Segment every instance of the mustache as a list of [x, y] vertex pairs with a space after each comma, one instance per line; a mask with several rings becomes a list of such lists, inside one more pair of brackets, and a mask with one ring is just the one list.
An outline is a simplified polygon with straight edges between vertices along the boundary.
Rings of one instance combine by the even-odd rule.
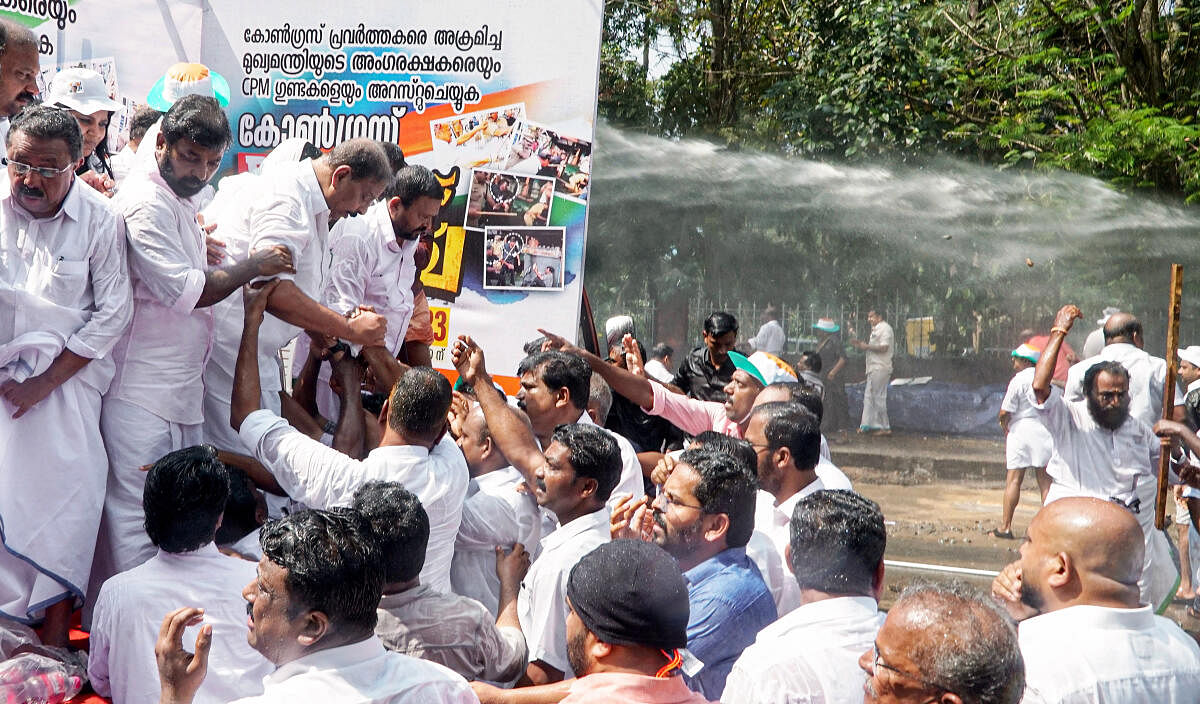
[[21, 92], [15, 99], [19, 101], [24, 101], [35, 104], [41, 102], [38, 96], [32, 93], [28, 92]]
[[517, 407], [522, 410], [526, 410], [526, 406], [525, 401], [524, 399], [518, 399], [517, 403]]
[[245, 608], [247, 615], [252, 617], [252, 612], [253, 602], [247, 601], [245, 605]]
[[667, 528], [664, 517], [662, 512], [656, 509], [652, 512], [653, 521], [663, 530], [664, 534], [667, 532]]
[[36, 198], [41, 198], [45, 196], [45, 194], [43, 190], [39, 188], [30, 187], [23, 184], [18, 184], [17, 191], [18, 195]]

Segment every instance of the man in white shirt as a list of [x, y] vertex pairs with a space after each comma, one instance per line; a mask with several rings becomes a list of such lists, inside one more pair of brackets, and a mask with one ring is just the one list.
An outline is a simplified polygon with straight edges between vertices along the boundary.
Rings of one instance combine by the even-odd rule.
[[890, 610], [872, 645], [859, 657], [859, 666], [868, 676], [861, 701], [865, 704], [947, 704], [955, 702], [987, 702], [991, 704], [1019, 704], [1024, 693], [1025, 669], [1015, 630], [1001, 608], [989, 597], [960, 581], [953, 581], [945, 585], [915, 584], [907, 587]]
[[665, 343], [657, 343], [650, 351], [650, 356], [644, 366], [644, 370], [650, 378], [662, 384], [668, 384], [672, 382], [674, 374], [669, 368], [674, 350], [671, 346]]
[[39, 91], [36, 80], [40, 71], [38, 41], [32, 30], [8, 19], [0, 20], [0, 150], [7, 152], [6, 138], [10, 128], [10, 120], [24, 107], [36, 101]]
[[[1083, 400], [1086, 395], [1083, 388], [1083, 379], [1088, 369], [1101, 361], [1118, 361], [1129, 373], [1130, 413], [1148, 426], [1152, 426], [1162, 416], [1163, 402], [1167, 365], [1164, 359], [1150, 355], [1143, 350], [1144, 344], [1142, 326], [1139, 320], [1130, 313], [1116, 312], [1110, 316], [1104, 325], [1105, 345], [1097, 355], [1078, 362], [1070, 367], [1063, 395], [1069, 401]], [[1175, 420], [1183, 420], [1184, 391], [1178, 381], [1174, 395]]]
[[519, 543], [506, 546], [507, 550], [493, 549], [493, 571], [500, 577], [501, 589], [499, 616], [493, 616], [477, 601], [455, 594], [438, 591], [420, 583], [419, 574], [424, 563], [429, 533], [429, 520], [417, 497], [395, 482], [369, 482], [355, 492], [352, 508], [367, 518], [376, 534], [384, 555], [385, 582], [375, 632], [387, 649], [438, 663], [471, 680], [511, 681], [523, 674], [527, 661], [527, 646], [518, 621], [516, 602], [521, 581], [529, 567], [529, 555]]
[[455, 542], [450, 575], [453, 592], [481, 602], [494, 616], [498, 615], [501, 586], [496, 570], [496, 549], [518, 543], [535, 550], [541, 535], [541, 514], [534, 495], [517, 489], [524, 481], [521, 472], [512, 466], [500, 450], [487, 425], [482, 408], [476, 404], [462, 422], [458, 442], [472, 477], [463, 506], [461, 523]]
[[1141, 530], [1135, 517], [1114, 503], [1094, 498], [1065, 498], [1044, 507], [1030, 523], [1019, 561], [1008, 566], [994, 582], [993, 593], [1020, 622], [1019, 629], [1020, 646], [1026, 662], [1026, 702], [1050, 704], [1099, 701], [1183, 703], [1195, 701], [1200, 688], [1200, 646], [1173, 621], [1159, 616], [1139, 598], [1138, 580], [1143, 567]]
[[27, 109], [12, 121], [7, 153], [7, 179], [0, 183], [0, 347], [4, 364], [0, 369], [0, 523], [3, 527], [3, 547], [0, 551], [0, 615], [27, 623], [45, 619], [44, 643], [66, 646], [71, 610], [83, 599], [91, 568], [108, 464], [100, 431], [101, 397], [112, 379], [114, 368], [110, 353], [130, 321], [131, 295], [125, 260], [123, 222], [110, 208], [108, 200], [86, 185], [77, 187], [74, 171], [81, 161], [82, 138], [76, 121], [66, 112], [40, 106]]
[[754, 337], [750, 338], [748, 342], [755, 351], [762, 351], [777, 356], [782, 355], [786, 342], [786, 335], [779, 321], [779, 311], [772, 305], [768, 305], [763, 314], [763, 323]]
[[1140, 581], [1142, 601], [1163, 610], [1172, 598], [1178, 574], [1165, 533], [1154, 526], [1154, 505], [1161, 443], [1148, 426], [1131, 412], [1130, 374], [1119, 362], [1108, 360], [1095, 362], [1082, 377], [1085, 400], [1068, 401], [1062, 396], [1051, 394], [1051, 378], [1059, 348], [1075, 320], [1081, 317], [1078, 307], [1067, 305], [1058, 311], [1048, 342], [1039, 359], [1031, 386], [1031, 402], [1054, 441], [1054, 450], [1047, 468], [1051, 483], [1046, 499], [1047, 503], [1069, 496], [1086, 496], [1118, 502], [1133, 512], [1142, 527], [1145, 539], [1144, 566]]
[[[1011, 352], [1014, 375], [1008, 385], [998, 416], [999, 423], [1006, 436], [1006, 459], [1007, 475], [1003, 500], [1001, 525], [990, 533], [995, 537], [1013, 539], [1011, 524], [1020, 496], [1021, 488], [1027, 470], [1034, 470], [1043, 501], [1050, 486], [1050, 479], [1045, 469], [1053, 449], [1053, 440], [1038, 417], [1038, 412], [1031, 403], [1030, 390], [1040, 352], [1027, 344], [1022, 344]], [[1059, 393], [1053, 387], [1050, 393]]]
[[275, 669], [271, 663], [250, 647], [245, 638], [245, 605], [239, 591], [256, 577], [254, 563], [221, 554], [212, 542], [230, 493], [229, 476], [210, 446], [197, 446], [171, 452], [156, 462], [146, 475], [144, 494], [144, 518], [147, 533], [159, 552], [147, 561], [104, 582], [99, 591], [90, 632], [88, 677], [96, 693], [118, 704], [153, 701], [160, 695], [153, 645], [162, 622], [157, 616], [183, 603], [200, 604], [214, 637], [208, 665], [211, 675], [195, 694], [197, 703], [219, 704], [262, 691], [262, 679]]
[[745, 437], [757, 453], [759, 490], [754, 529], [768, 538], [774, 550], [763, 551], [753, 542], [749, 550], [773, 595], [779, 615], [784, 615], [800, 605], [800, 591], [786, 566], [786, 551], [790, 536], [789, 526], [796, 503], [803, 497], [826, 488], [814, 471], [819, 457], [820, 420], [800, 404], [793, 402], [774, 402], [757, 406], [752, 413]]
[[[328, 242], [330, 224], [351, 214], [364, 214], [394, 176], [385, 151], [373, 140], [353, 139], [342, 143], [318, 159], [282, 163], [252, 182], [217, 223], [217, 232], [226, 245], [226, 255], [234, 261], [245, 259], [254, 250], [281, 244], [290, 251], [296, 274], [280, 274], [279, 294], [271, 298], [270, 318], [263, 326], [260, 342], [261, 388], [267, 392], [265, 407], [279, 412], [278, 392], [282, 387], [277, 365], [264, 363], [277, 357], [278, 351], [304, 329], [363, 346], [383, 345], [388, 321], [375, 312], [362, 312], [349, 318], [318, 303], [324, 290], [330, 262]], [[213, 308], [215, 341], [205, 369], [205, 439], [219, 449], [244, 453], [248, 451], [228, 428], [234, 369], [243, 316], [241, 300], [232, 296]]]
[[228, 119], [215, 99], [190, 94], [177, 101], [163, 118], [156, 145], [157, 168], [128, 178], [112, 205], [125, 218], [130, 278], [133, 289], [133, 319], [113, 353], [117, 371], [103, 401], [101, 427], [109, 462], [109, 477], [91, 584], [96, 588], [111, 575], [128, 570], [156, 553], [143, 528], [142, 491], [146, 475], [140, 468], [173, 451], [202, 442], [203, 369], [212, 338], [211, 306], [256, 277], [292, 272], [290, 251], [278, 245], [255, 251], [246, 260], [206, 271], [204, 235], [196, 220], [198, 195], [216, 171], [232, 138]]
[[818, 491], [797, 501], [790, 526], [790, 565], [800, 589], [800, 607], [763, 629], [734, 665], [722, 697], [724, 704], [817, 703], [855, 700], [863, 692], [857, 662], [862, 652], [870, 647], [884, 619], [877, 603], [883, 587], [886, 534], [882, 512], [875, 503], [849, 491]]
[[1116, 307], [1107, 307], [1103, 309], [1101, 318], [1096, 323], [1099, 327], [1088, 333], [1081, 351], [1082, 359], [1086, 360], [1099, 354], [1105, 345], [1104, 326], [1112, 315], [1120, 312], [1120, 309]]
[[142, 106], [135, 111], [130, 121], [128, 141], [122, 149], [109, 160], [114, 179], [120, 184], [131, 174], [136, 162], [136, 154], [149, 128], [157, 123], [162, 117], [163, 113], [148, 106]]
[[[469, 337], [459, 336], [452, 351], [454, 363], [464, 381], [473, 387], [493, 438], [506, 458], [522, 473], [527, 484], [533, 488], [539, 505], [555, 514], [559, 522], [558, 528], [540, 541], [541, 553], [523, 583], [518, 598], [519, 622], [528, 642], [530, 663], [521, 682], [525, 684], [544, 684], [573, 676], [567, 653], [566, 625], [568, 608], [564, 599], [568, 575], [575, 564], [592, 549], [610, 540], [608, 501], [621, 476], [620, 448], [611, 435], [592, 424], [565, 423], [554, 429], [541, 451], [535, 436], [497, 390], [486, 370], [483, 352]], [[541, 399], [542, 389], [535, 389], [528, 397], [540, 404], [550, 399]], [[569, 403], [572, 391], [554, 395]], [[580, 361], [576, 356], [557, 354]]]
[[[823, 418], [824, 404], [819, 394], [808, 388], [802, 383], [794, 381], [778, 381], [769, 384], [754, 398], [753, 408], [772, 402], [795, 402], [802, 405], [817, 417], [820, 422]], [[828, 443], [823, 433], [820, 437], [820, 454], [815, 470], [825, 489], [834, 490], [853, 490], [852, 481], [831, 461]]]
[[[247, 296], [244, 330], [237, 363], [230, 422], [252, 454], [270, 473], [289, 497], [309, 507], [324, 508], [348, 505], [355, 490], [370, 480], [398, 481], [420, 498], [431, 520], [431, 534], [422, 581], [440, 591], [450, 591], [450, 563], [469, 476], [463, 456], [446, 430], [452, 389], [444, 376], [428, 367], [411, 367], [395, 384], [379, 415], [382, 439], [363, 461], [358, 461], [302, 433], [270, 410], [260, 408], [258, 356], [258, 334], [264, 310], [279, 290], [273, 281], [256, 294]], [[361, 395], [346, 393], [341, 423], [362, 423]], [[360, 382], [356, 374], [341, 380], [353, 390]], [[355, 369], [357, 362], [344, 360]]]
[[[265, 525], [260, 535], [264, 557], [258, 562], [257, 577], [242, 589], [248, 603], [248, 643], [278, 668], [263, 680], [264, 692], [235, 700], [237, 704], [322, 704], [349, 701], [376, 704], [405, 702], [467, 704], [478, 701], [462, 677], [437, 664], [386, 651], [373, 631], [384, 581], [383, 556], [369, 523], [350, 508], [330, 511], [304, 510]], [[203, 622], [203, 610], [185, 606], [165, 616], [156, 646], [161, 686], [160, 704], [191, 704], [204, 678], [214, 631], [210, 625], [202, 625], [192, 654], [183, 649], [182, 636], [185, 627]]]
[[867, 342], [851, 337], [850, 344], [860, 351], [865, 352], [866, 378], [866, 385], [864, 389], [863, 412], [859, 431], [877, 434], [890, 434], [890, 423], [887, 411], [887, 390], [893, 366], [894, 346], [894, 331], [879, 312], [873, 309], [867, 312], [867, 320], [871, 327], [870, 335]]

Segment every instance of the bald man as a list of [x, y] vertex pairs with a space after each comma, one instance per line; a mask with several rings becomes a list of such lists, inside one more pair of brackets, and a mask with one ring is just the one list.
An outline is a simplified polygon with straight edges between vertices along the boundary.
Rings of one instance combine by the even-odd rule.
[[[1103, 326], [1105, 345], [1096, 356], [1078, 362], [1069, 369], [1064, 394], [1067, 401], [1083, 400], [1086, 395], [1083, 388], [1083, 379], [1087, 370], [1096, 363], [1102, 361], [1113, 361], [1121, 363], [1129, 372], [1130, 414], [1150, 426], [1161, 417], [1167, 365], [1164, 359], [1150, 355], [1144, 351], [1143, 329], [1139, 320], [1128, 312], [1118, 312], [1111, 315]], [[1182, 386], [1176, 383], [1174, 403], [1176, 420], [1183, 420], [1185, 394]]]
[[1138, 584], [1143, 562], [1142, 530], [1132, 514], [1112, 502], [1086, 497], [1065, 498], [1046, 505], [1031, 522], [1018, 561], [1007, 566], [993, 583], [993, 594], [1020, 623], [1019, 640], [1026, 664], [1026, 702], [1121, 702], [1192, 703], [1200, 696], [1200, 646], [1171, 620], [1155, 615], [1151, 606], [1140, 603]]

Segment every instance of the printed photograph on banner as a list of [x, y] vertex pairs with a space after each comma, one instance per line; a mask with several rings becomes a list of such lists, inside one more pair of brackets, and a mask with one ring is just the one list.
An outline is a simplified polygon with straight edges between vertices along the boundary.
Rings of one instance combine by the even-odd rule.
[[529, 290], [563, 290], [563, 284], [565, 227], [486, 227], [484, 242], [484, 289]]
[[555, 179], [554, 189], [558, 194], [583, 200], [587, 200], [590, 178], [592, 145], [590, 141], [567, 136], [560, 132], [531, 121], [525, 121], [518, 124], [514, 132], [509, 151], [503, 165], [504, 170], [519, 173], [530, 173]]
[[553, 201], [554, 178], [477, 168], [473, 170], [469, 188], [464, 227], [477, 230], [492, 226], [531, 227], [548, 225]]
[[458, 166], [466, 169], [489, 166], [499, 168], [505, 160], [515, 127], [525, 119], [525, 105], [521, 103], [478, 111], [430, 122], [430, 128], [435, 159], [439, 165]]

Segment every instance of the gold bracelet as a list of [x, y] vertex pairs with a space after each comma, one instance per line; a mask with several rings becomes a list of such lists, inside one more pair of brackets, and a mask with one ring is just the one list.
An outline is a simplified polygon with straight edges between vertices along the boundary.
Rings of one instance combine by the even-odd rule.
[[1052, 327], [1050, 333], [1061, 332], [1064, 336], [1068, 334], [1069, 330], [1065, 328], [1059, 327]]

